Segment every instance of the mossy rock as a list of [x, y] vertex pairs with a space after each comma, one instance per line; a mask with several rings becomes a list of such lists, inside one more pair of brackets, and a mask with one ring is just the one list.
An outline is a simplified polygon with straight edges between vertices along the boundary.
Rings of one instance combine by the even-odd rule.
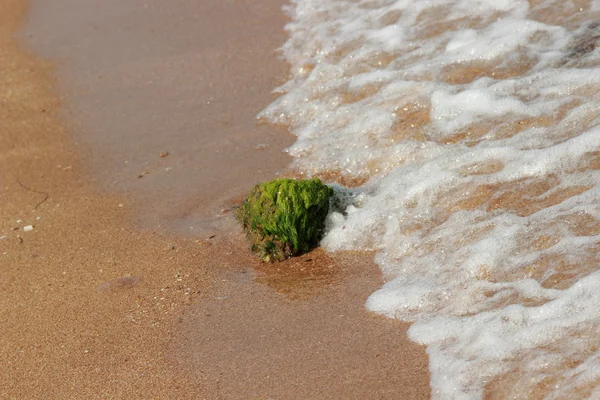
[[307, 252], [318, 245], [324, 230], [326, 217], [329, 210], [329, 202], [334, 190], [325, 185], [318, 179], [305, 180], [277, 179], [272, 181], [262, 183], [254, 187], [237, 212], [237, 216], [240, 221], [247, 236], [251, 242], [251, 249], [258, 257], [267, 262], [278, 261]]

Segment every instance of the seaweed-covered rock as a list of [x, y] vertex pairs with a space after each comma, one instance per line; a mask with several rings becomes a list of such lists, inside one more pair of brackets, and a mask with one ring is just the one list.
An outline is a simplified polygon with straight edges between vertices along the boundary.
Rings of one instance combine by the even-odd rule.
[[290, 257], [304, 253], [317, 246], [324, 230], [326, 217], [329, 210], [329, 199], [333, 194], [333, 190], [318, 179], [305, 180], [277, 179], [272, 181], [262, 183], [254, 187], [237, 211], [237, 215], [251, 243], [251, 249], [258, 257], [267, 262], [283, 260]]

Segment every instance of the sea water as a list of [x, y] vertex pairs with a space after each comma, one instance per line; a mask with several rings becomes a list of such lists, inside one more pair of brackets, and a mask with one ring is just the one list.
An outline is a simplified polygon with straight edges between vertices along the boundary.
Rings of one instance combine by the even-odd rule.
[[345, 185], [353, 200], [344, 211], [331, 213], [323, 245], [329, 250], [373, 250], [387, 282], [367, 300], [368, 309], [387, 316], [414, 322], [408, 333], [411, 339], [426, 346], [430, 361], [432, 396], [436, 399], [576, 399], [600, 397], [600, 1], [572, 0], [293, 0], [287, 10], [292, 20], [286, 27], [290, 37], [281, 50], [291, 69], [289, 81], [278, 89], [282, 95], [259, 116], [269, 122], [288, 126], [298, 139], [288, 152], [295, 157], [294, 167], [306, 176], [319, 176]]

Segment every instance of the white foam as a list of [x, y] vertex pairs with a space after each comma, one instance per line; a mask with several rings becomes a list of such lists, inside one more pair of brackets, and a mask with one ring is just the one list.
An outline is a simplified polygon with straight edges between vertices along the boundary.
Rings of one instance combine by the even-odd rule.
[[273, 122], [287, 124], [299, 140], [288, 150], [296, 158], [295, 167], [308, 176], [337, 173], [349, 182], [364, 183], [350, 192], [344, 209], [331, 213], [322, 245], [331, 251], [347, 249], [376, 250], [376, 261], [384, 273], [387, 282], [367, 300], [367, 308], [387, 316], [415, 322], [408, 333], [413, 340], [426, 345], [430, 360], [432, 394], [435, 399], [480, 399], [487, 392], [499, 398], [600, 398], [600, 290], [600, 110], [600, 52], [595, 48], [600, 32], [593, 22], [600, 19], [598, 5], [547, 0], [530, 5], [527, 1], [432, 0], [425, 2], [408, 1], [294, 0], [288, 11], [293, 21], [286, 27], [291, 37], [281, 50], [291, 66], [292, 78], [278, 90], [284, 94], [260, 115]]
[[432, 93], [431, 98], [432, 108], [431, 113], [431, 117], [435, 120], [436, 126], [440, 131], [451, 132], [464, 127], [476, 120], [485, 118], [496, 117], [511, 113], [528, 115], [526, 105], [515, 98], [506, 97], [504, 98], [496, 98], [489, 90], [481, 89], [472, 89], [470, 90], [464, 90], [457, 94], [451, 94], [445, 91], [439, 90]]

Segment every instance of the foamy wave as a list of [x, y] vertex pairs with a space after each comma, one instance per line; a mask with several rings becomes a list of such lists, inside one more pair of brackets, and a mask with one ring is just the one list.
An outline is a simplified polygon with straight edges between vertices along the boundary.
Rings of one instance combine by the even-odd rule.
[[409, 332], [412, 339], [428, 346], [434, 399], [518, 398], [600, 398], [600, 185], [600, 41], [600, 5], [587, 1], [489, 1], [295, 0], [288, 10], [293, 21], [286, 27], [291, 37], [282, 50], [291, 67], [292, 78], [279, 89], [283, 95], [260, 115], [271, 122], [288, 125], [299, 140], [288, 150], [296, 157], [295, 166], [309, 176], [339, 177], [338, 182], [357, 185], [355, 202], [342, 213], [332, 213], [323, 245], [328, 249], [373, 249], [388, 282], [368, 299], [367, 308], [389, 316], [415, 322]]

